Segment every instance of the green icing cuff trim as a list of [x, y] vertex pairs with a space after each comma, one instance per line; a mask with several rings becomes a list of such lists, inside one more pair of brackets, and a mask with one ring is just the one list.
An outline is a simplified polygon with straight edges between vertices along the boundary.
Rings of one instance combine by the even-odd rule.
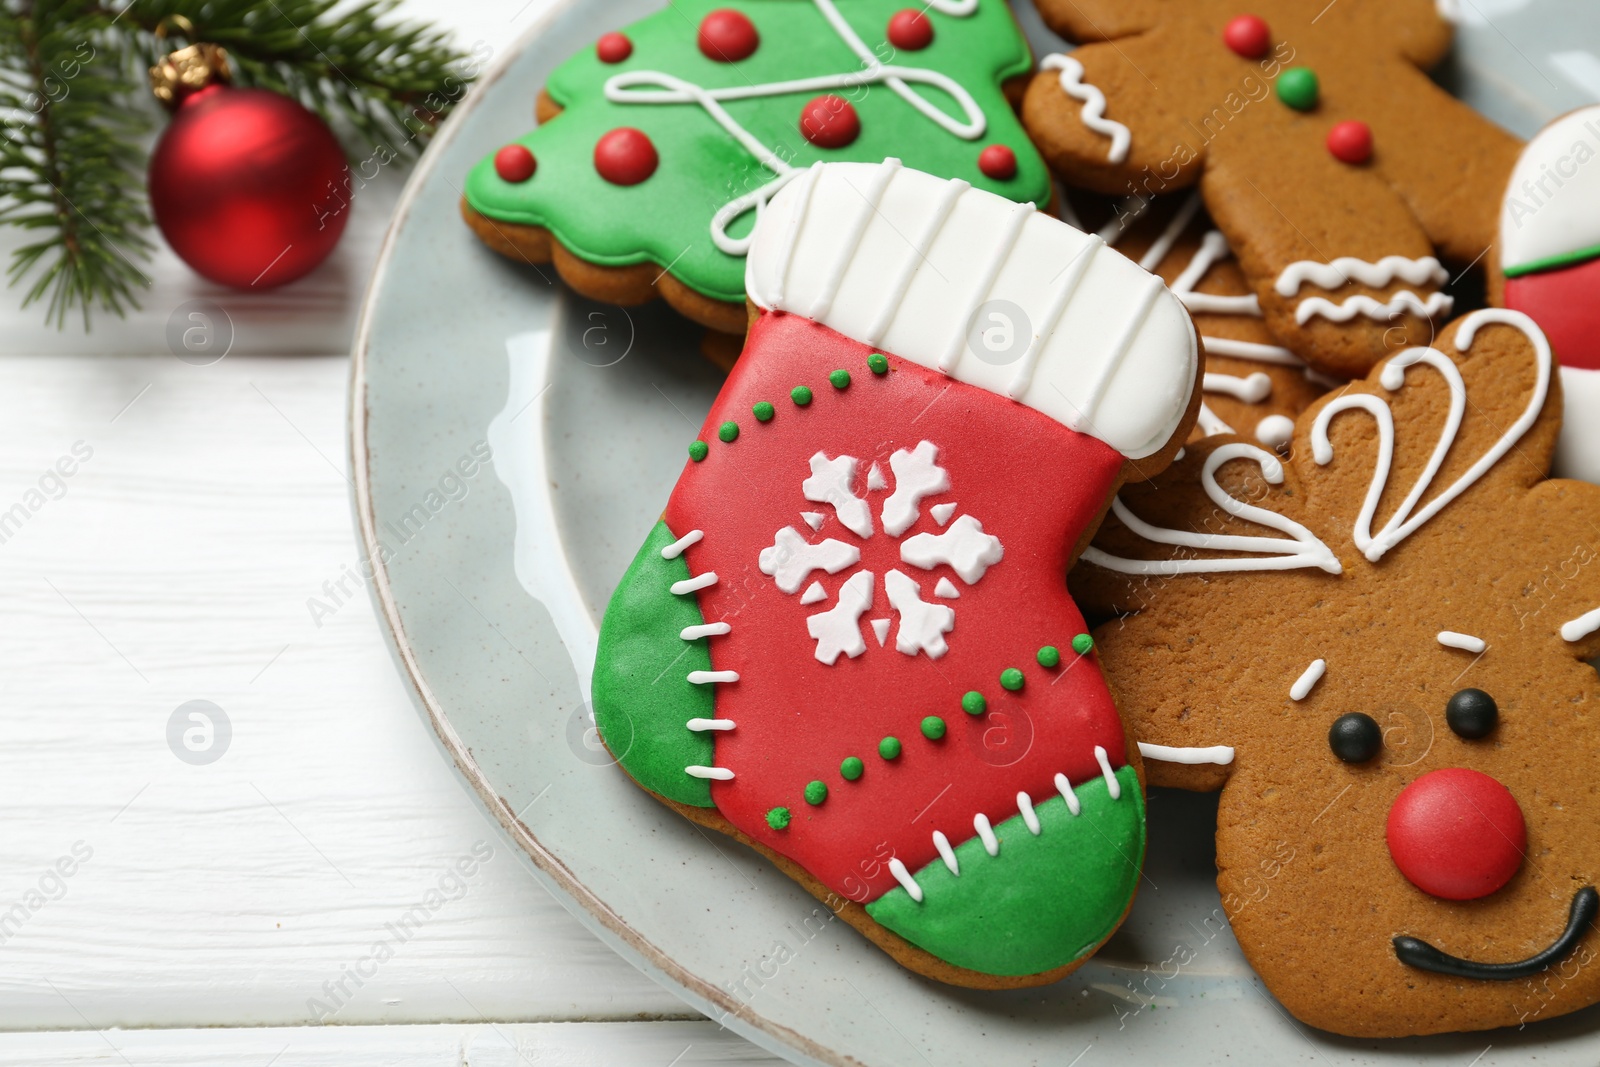
[[1565, 253], [1546, 257], [1513, 266], [1506, 266], [1502, 268], [1504, 275], [1509, 278], [1573, 266], [1600, 256], [1600, 244]]
[[[714, 766], [714, 743], [710, 735], [688, 730], [689, 718], [715, 718], [712, 688], [688, 683], [688, 672], [712, 669], [706, 638], [686, 643], [678, 636], [685, 627], [704, 624], [695, 595], [673, 595], [669, 585], [691, 577], [685, 558], [663, 559], [660, 550], [678, 539], [663, 522], [657, 522], [610, 600], [600, 632], [592, 684], [595, 720], [604, 741], [628, 773], [646, 788], [672, 801], [699, 807], [713, 807], [709, 782], [684, 773], [687, 766]], [[671, 673], [663, 676], [664, 667], [675, 662]]]
[[1111, 800], [1103, 777], [1075, 788], [1082, 812], [1072, 816], [1059, 795], [1035, 805], [1042, 833], [1033, 836], [1019, 814], [993, 828], [1001, 841], [1000, 855], [991, 858], [975, 836], [954, 847], [961, 875], [954, 876], [940, 859], [913, 873], [925, 897], [918, 904], [899, 886], [865, 907], [869, 915], [887, 928], [949, 963], [986, 974], [1021, 977], [1052, 970], [1081, 959], [1108, 937], [1123, 917], [1136, 888], [1145, 848], [1144, 800], [1134, 770], [1126, 765], [1117, 772], [1122, 798]]

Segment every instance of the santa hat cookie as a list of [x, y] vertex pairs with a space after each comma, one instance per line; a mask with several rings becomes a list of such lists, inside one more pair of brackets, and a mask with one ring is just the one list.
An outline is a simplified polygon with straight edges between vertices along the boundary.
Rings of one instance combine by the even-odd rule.
[[1131, 903], [1145, 844], [1139, 768], [1064, 576], [1126, 474], [1163, 470], [1193, 423], [1199, 372], [1198, 340], [1183, 306], [1161, 283], [1094, 238], [995, 195], [889, 162], [817, 165], [774, 197], [756, 231], [747, 270], [751, 299], [762, 309], [658, 523], [617, 590], [603, 624], [593, 684], [596, 723], [621, 764], [642, 785], [693, 819], [749, 842], [903, 964], [942, 981], [982, 987], [1040, 984], [1071, 971], [1114, 931]]
[[1560, 363], [1565, 402], [1563, 431], [1554, 466], [1555, 475], [1600, 482], [1600, 311], [1594, 296], [1600, 292], [1600, 161], [1600, 104], [1569, 113], [1547, 126], [1529, 142], [1514, 168], [1502, 207], [1499, 236], [1504, 306], [1527, 313], [1543, 329]]

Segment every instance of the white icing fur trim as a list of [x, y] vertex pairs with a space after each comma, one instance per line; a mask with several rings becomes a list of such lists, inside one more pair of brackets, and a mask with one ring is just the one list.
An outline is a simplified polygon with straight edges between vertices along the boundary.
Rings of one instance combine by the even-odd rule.
[[1443, 285], [1448, 279], [1448, 274], [1437, 259], [1431, 256], [1414, 259], [1390, 254], [1374, 262], [1352, 257], [1339, 257], [1328, 263], [1304, 260], [1288, 264], [1275, 281], [1275, 291], [1282, 297], [1294, 296], [1307, 283], [1326, 290], [1333, 290], [1352, 282], [1375, 288], [1385, 288], [1399, 279], [1413, 285]]
[[1437, 633], [1437, 640], [1440, 645], [1449, 648], [1461, 650], [1476, 654], [1484, 652], [1487, 646], [1485, 641], [1478, 637], [1454, 631], [1445, 630]]
[[1107, 155], [1108, 162], [1120, 164], [1126, 160], [1131, 144], [1131, 131], [1127, 126], [1105, 117], [1106, 99], [1101, 90], [1083, 80], [1085, 71], [1080, 61], [1069, 55], [1057, 53], [1046, 56], [1040, 63], [1041, 70], [1059, 70], [1060, 87], [1064, 93], [1082, 103], [1081, 119], [1086, 127], [1111, 139]]
[[1560, 635], [1566, 642], [1575, 642], [1579, 641], [1600, 629], [1600, 607], [1564, 624], [1560, 629]]
[[727, 731], [735, 729], [735, 721], [727, 719], [695, 717], [687, 721], [686, 725], [689, 730], [695, 732], [718, 731]]
[[1303, 701], [1322, 678], [1326, 671], [1326, 660], [1318, 658], [1312, 662], [1292, 685], [1289, 692], [1290, 698], [1296, 702]]
[[[1499, 227], [1501, 263], [1512, 269], [1600, 245], [1600, 168], [1593, 166], [1593, 156], [1600, 153], [1600, 105], [1591, 105], [1564, 115], [1543, 128], [1527, 143], [1512, 170], [1501, 208]], [[1580, 154], [1585, 147], [1590, 155]]]
[[1552, 465], [1552, 477], [1582, 480], [1600, 484], [1600, 420], [1594, 417], [1594, 412], [1600, 412], [1600, 371], [1562, 365], [1559, 369], [1562, 388], [1564, 415], [1561, 433]]
[[914, 902], [921, 903], [924, 896], [923, 892], [902, 861], [898, 857], [894, 857], [889, 860], [888, 866], [892, 874]]
[[702, 530], [691, 530], [682, 537], [661, 549], [662, 558], [670, 560], [678, 558], [686, 548], [697, 543], [705, 537]]
[[1288, 534], [1289, 540], [1252, 535], [1221, 535], [1169, 529], [1150, 525], [1133, 514], [1118, 496], [1113, 501], [1112, 510], [1132, 533], [1151, 542], [1188, 548], [1264, 554], [1249, 558], [1134, 560], [1113, 556], [1094, 546], [1087, 547], [1081, 558], [1112, 571], [1133, 574], [1172, 574], [1232, 571], [1280, 570], [1315, 567], [1336, 575], [1343, 567], [1330, 549], [1305, 526], [1274, 512], [1237, 500], [1221, 488], [1215, 473], [1225, 463], [1238, 458], [1256, 462], [1268, 484], [1281, 484], [1284, 476], [1281, 460], [1255, 445], [1233, 442], [1219, 446], [1206, 460], [1200, 482], [1212, 502], [1232, 516]]
[[1297, 324], [1304, 325], [1314, 317], [1321, 316], [1335, 322], [1344, 323], [1359, 315], [1378, 321], [1388, 321], [1408, 311], [1430, 318], [1447, 315], [1453, 307], [1453, 298], [1441, 292], [1430, 293], [1425, 300], [1409, 290], [1402, 289], [1395, 292], [1386, 303], [1366, 295], [1353, 296], [1338, 304], [1319, 296], [1307, 298], [1297, 305], [1295, 315]]
[[1100, 767], [1102, 775], [1106, 782], [1109, 796], [1113, 801], [1121, 798], [1121, 788], [1113, 770], [1110, 766], [1106, 750], [1100, 746], [1094, 746], [1094, 755]]
[[734, 772], [726, 768], [692, 765], [685, 768], [685, 772], [692, 777], [720, 781], [728, 781], [734, 779]]
[[1553, 358], [1547, 339], [1530, 318], [1521, 312], [1494, 308], [1475, 311], [1463, 319], [1455, 334], [1455, 345], [1461, 352], [1469, 351], [1481, 326], [1500, 323], [1522, 331], [1533, 347], [1537, 373], [1536, 382], [1524, 412], [1480, 458], [1451, 485], [1418, 510], [1418, 503], [1427, 491], [1455, 441], [1467, 400], [1466, 386], [1455, 363], [1433, 348], [1408, 349], [1391, 358], [1381, 371], [1380, 383], [1393, 393], [1404, 385], [1406, 368], [1426, 362], [1443, 376], [1450, 390], [1449, 411], [1437, 445], [1414, 486], [1391, 517], [1375, 535], [1370, 527], [1391, 472], [1395, 429], [1391, 409], [1383, 398], [1368, 394], [1351, 394], [1337, 398], [1322, 409], [1312, 427], [1313, 459], [1325, 466], [1335, 455], [1327, 432], [1332, 418], [1344, 411], [1359, 409], [1369, 412], [1377, 423], [1379, 449], [1372, 478], [1352, 533], [1353, 543], [1374, 563], [1476, 482], [1516, 444], [1534, 424], [1547, 398]]
[[1223, 765], [1231, 764], [1235, 755], [1235, 750], [1228, 746], [1194, 747], [1177, 747], [1139, 742], [1138, 747], [1143, 758], [1166, 762], [1187, 765], [1204, 765], [1208, 764]]
[[[833, 0], [812, 0], [822, 17], [858, 59], [860, 65], [843, 73], [763, 83], [751, 83], [708, 89], [663, 71], [636, 70], [619, 73], [606, 80], [603, 92], [608, 102], [624, 104], [696, 105], [775, 177], [756, 189], [725, 203], [713, 216], [710, 235], [719, 249], [733, 256], [747, 253], [752, 238], [733, 238], [727, 233], [733, 223], [753, 209], [759, 214], [772, 197], [800, 173], [740, 123], [723, 106], [724, 102], [884, 85], [920, 114], [950, 135], [969, 141], [982, 137], [987, 127], [983, 112], [966, 88], [942, 72], [913, 66], [885, 65], [839, 13]], [[935, 0], [925, 6], [954, 17], [965, 17], [977, 9], [977, 0]], [[957, 119], [912, 87], [926, 85], [950, 96], [963, 116]]]
[[[760, 308], [806, 315], [825, 306], [820, 323], [976, 387], [1016, 400], [1137, 460], [1161, 449], [1182, 422], [1199, 368], [1199, 340], [1179, 299], [1125, 257], [1105, 254], [1090, 235], [1000, 196], [909, 169], [878, 164], [834, 163], [818, 165], [773, 197], [756, 228], [746, 267], [746, 291]], [[1011, 342], [1004, 350], [988, 347], [991, 324]]]

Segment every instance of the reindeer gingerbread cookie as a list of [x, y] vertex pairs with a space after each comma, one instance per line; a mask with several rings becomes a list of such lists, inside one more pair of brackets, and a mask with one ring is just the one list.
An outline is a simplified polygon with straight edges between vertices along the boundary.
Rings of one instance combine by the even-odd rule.
[[1491, 247], [1496, 212], [1520, 143], [1430, 82], [1424, 71], [1445, 56], [1452, 34], [1431, 0], [1344, 0], [1330, 5], [1264, 0], [1242, 6], [1235, 0], [1036, 0], [1046, 23], [1083, 47], [1043, 59], [1024, 100], [1023, 122], [1048, 162], [1069, 182], [1112, 195], [1141, 197], [1195, 187], [1231, 247], [1276, 340], [1321, 370], [1349, 377], [1361, 375], [1388, 352], [1427, 342], [1452, 309], [1444, 262], [1463, 269]]
[[1253, 442], [1221, 436], [1190, 445], [1184, 460], [1150, 485], [1126, 488], [1072, 578], [1079, 600], [1099, 611], [1127, 612], [1095, 632], [1102, 663], [1156, 783], [1222, 791], [1217, 828], [1218, 887], [1241, 947], [1272, 993], [1301, 1021], [1348, 1036], [1377, 1037], [1492, 1028], [1562, 1015], [1600, 1000], [1600, 934], [1600, 814], [1588, 752], [1600, 746], [1600, 677], [1584, 660], [1600, 653], [1600, 486], [1547, 478], [1561, 417], [1560, 381], [1546, 338], [1525, 314], [1486, 308], [1446, 326], [1433, 346], [1402, 350], [1362, 381], [1322, 398], [1299, 417], [1288, 462]]

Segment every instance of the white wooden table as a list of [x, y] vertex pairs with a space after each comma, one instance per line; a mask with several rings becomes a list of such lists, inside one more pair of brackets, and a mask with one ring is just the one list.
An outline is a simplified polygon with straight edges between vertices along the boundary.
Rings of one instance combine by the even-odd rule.
[[[347, 576], [358, 571], [349, 502], [344, 419], [348, 347], [360, 298], [400, 179], [361, 196], [337, 256], [308, 278], [275, 293], [240, 295], [205, 284], [163, 251], [139, 313], [57, 333], [13, 291], [0, 293], [0, 614], [0, 811], [0, 1064], [425, 1065], [774, 1063], [770, 1057], [699, 1017], [596, 941], [521, 867], [438, 754], [398, 680], [367, 596]], [[404, 12], [436, 20], [500, 52], [543, 12], [547, 0], [408, 0]], [[170, 355], [165, 329], [174, 309], [194, 298], [215, 301], [233, 321], [235, 345], [221, 363], [195, 367]], [[189, 700], [211, 701], [225, 713], [232, 733], [220, 759], [191, 766], [169, 748], [168, 719]], [[470, 877], [451, 878], [452, 864], [477, 852]], [[65, 456], [70, 478], [46, 474]], [[311, 597], [337, 607], [314, 617]], [[18, 238], [1, 234], [6, 259]]]

